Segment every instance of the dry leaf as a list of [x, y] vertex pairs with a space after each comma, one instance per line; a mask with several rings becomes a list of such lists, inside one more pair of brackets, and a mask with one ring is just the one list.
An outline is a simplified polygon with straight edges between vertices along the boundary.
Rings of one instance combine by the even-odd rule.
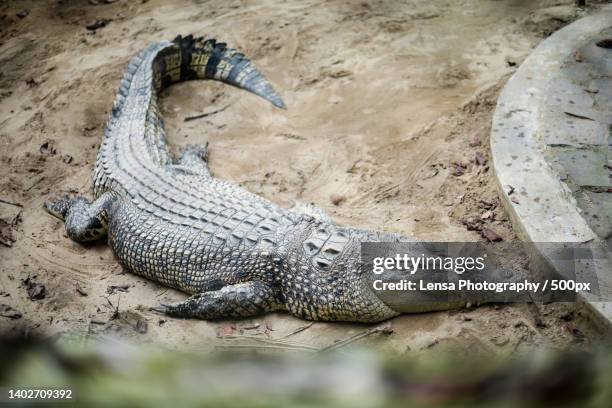
[[502, 238], [502, 237], [492, 230], [489, 228], [485, 227], [483, 228], [482, 229], [482, 235], [487, 239], [492, 242], [496, 242], [504, 240]]
[[490, 219], [492, 217], [493, 213], [493, 212], [489, 210], [489, 211], [484, 212], [481, 216], [482, 221], [483, 220]]
[[476, 164], [481, 166], [485, 164], [486, 163], [486, 159], [482, 153], [480, 152], [476, 152], [475, 156], [475, 160]]
[[217, 337], [224, 337], [233, 335], [235, 331], [236, 327], [233, 325], [228, 325], [221, 327], [217, 332]]
[[148, 330], [148, 323], [145, 321], [140, 319], [138, 320], [137, 320], [135, 328], [137, 332], [141, 334], [145, 334]]
[[331, 195], [330, 199], [332, 203], [332, 204], [337, 206], [339, 205], [346, 200], [346, 197], [343, 196], [338, 194], [334, 194], [332, 195]]

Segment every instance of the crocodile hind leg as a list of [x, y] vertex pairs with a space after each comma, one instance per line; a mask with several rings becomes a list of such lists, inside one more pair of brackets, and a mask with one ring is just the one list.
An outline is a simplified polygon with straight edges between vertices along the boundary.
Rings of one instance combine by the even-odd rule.
[[212, 177], [208, 165], [208, 156], [209, 152], [208, 147], [208, 142], [203, 145], [187, 145], [184, 149], [179, 159], [178, 164], [173, 166], [174, 169], [185, 172], [207, 177]]
[[235, 318], [256, 316], [267, 312], [279, 310], [282, 308], [273, 289], [265, 283], [256, 281], [226, 286], [219, 290], [197, 294], [175, 305], [162, 305], [152, 309], [173, 317], [188, 318], [195, 318], [209, 320], [228, 318]]
[[110, 192], [106, 192], [93, 202], [91, 202], [82, 196], [72, 197], [66, 195], [58, 199], [44, 202], [44, 207], [49, 213], [65, 221], [66, 230], [70, 238], [78, 242], [82, 242], [98, 240], [106, 235], [108, 220], [108, 215], [115, 198]]

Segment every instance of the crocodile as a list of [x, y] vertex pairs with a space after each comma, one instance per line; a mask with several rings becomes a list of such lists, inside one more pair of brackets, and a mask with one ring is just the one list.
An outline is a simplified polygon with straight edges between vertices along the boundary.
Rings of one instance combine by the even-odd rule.
[[125, 71], [106, 127], [93, 172], [93, 202], [80, 195], [65, 195], [49, 199], [43, 204], [48, 212], [64, 221], [68, 237], [78, 242], [106, 239], [121, 264], [130, 272], [192, 295], [177, 304], [162, 304], [151, 308], [173, 317], [211, 319], [247, 317], [275, 311], [286, 311], [305, 320], [375, 322], [391, 318], [401, 313], [446, 308], [446, 305], [392, 307], [375, 293], [361, 269], [360, 258], [361, 243], [377, 241], [396, 242], [414, 240], [409, 237], [336, 225], [322, 210], [310, 204], [297, 203], [293, 208], [283, 208], [236, 185], [213, 177], [208, 167], [208, 145], [188, 145], [177, 160], [170, 154], [157, 102], [159, 92], [174, 83], [195, 79], [217, 80], [254, 93], [279, 108], [285, 108], [285, 104], [267, 80], [242, 53], [214, 39], [190, 35], [155, 43], [140, 51], [130, 62]]

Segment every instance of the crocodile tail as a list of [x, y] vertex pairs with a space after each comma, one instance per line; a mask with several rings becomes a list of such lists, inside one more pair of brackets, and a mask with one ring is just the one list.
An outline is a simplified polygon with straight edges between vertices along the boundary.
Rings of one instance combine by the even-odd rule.
[[251, 92], [267, 100], [277, 107], [285, 109], [285, 104], [267, 80], [243, 54], [232, 48], [227, 47], [225, 43], [218, 42], [214, 39], [207, 39], [189, 35], [184, 37], [178, 36], [171, 42], [176, 46], [163, 49], [155, 59], [154, 66], [154, 80], [158, 89], [167, 87], [172, 83], [195, 79], [212, 79], [221, 81]]

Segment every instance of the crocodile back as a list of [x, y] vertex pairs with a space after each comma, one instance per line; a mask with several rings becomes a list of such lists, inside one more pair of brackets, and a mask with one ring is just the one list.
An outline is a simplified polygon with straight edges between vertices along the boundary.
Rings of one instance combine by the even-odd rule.
[[[197, 292], [203, 283], [197, 279], [202, 276], [211, 276], [211, 268], [218, 273], [225, 273], [239, 257], [277, 247], [284, 231], [300, 217], [233, 184], [182, 169], [174, 164], [168, 149], [161, 117], [157, 108], [157, 93], [175, 82], [194, 79], [215, 79], [240, 87], [263, 97], [278, 107], [284, 104], [265, 79], [242, 54], [213, 39], [178, 37], [174, 40], [153, 44], [136, 55], [127, 67], [107, 125], [93, 175], [94, 195], [99, 196], [108, 190], [119, 197], [109, 223], [109, 241], [122, 262], [132, 271], [189, 292]], [[217, 262], [217, 255], [222, 256], [222, 251], [230, 251]], [[243, 259], [239, 265], [249, 265], [249, 261]]]

